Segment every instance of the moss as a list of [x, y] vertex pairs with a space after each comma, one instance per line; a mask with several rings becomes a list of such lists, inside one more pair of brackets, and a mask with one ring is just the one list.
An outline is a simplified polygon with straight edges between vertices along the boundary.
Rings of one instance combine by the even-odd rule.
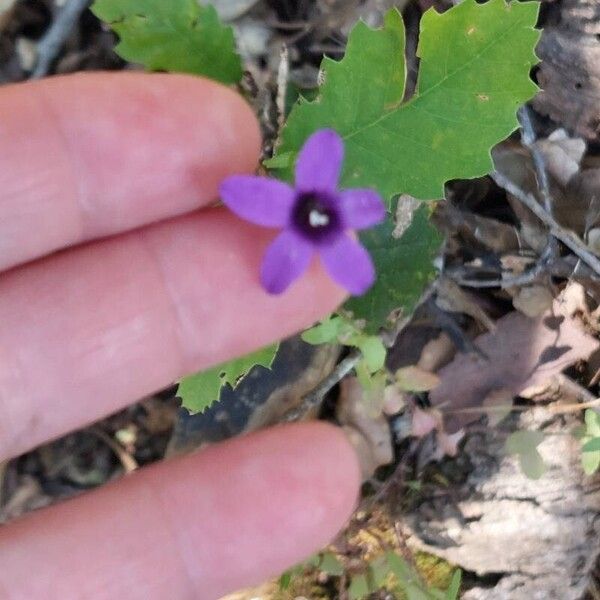
[[422, 552], [417, 552], [414, 558], [417, 570], [425, 583], [431, 587], [436, 587], [443, 590], [447, 589], [450, 584], [455, 568], [448, 562], [435, 556]]

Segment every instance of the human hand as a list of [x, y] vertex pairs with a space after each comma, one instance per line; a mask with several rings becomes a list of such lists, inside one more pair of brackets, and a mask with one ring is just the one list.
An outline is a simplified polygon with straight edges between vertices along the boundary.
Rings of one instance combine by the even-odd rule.
[[[316, 266], [284, 296], [267, 296], [258, 282], [260, 256], [272, 234], [244, 223], [220, 208], [203, 208], [215, 201], [218, 184], [226, 175], [253, 171], [259, 152], [259, 132], [253, 115], [235, 93], [209, 82], [184, 76], [93, 73], [0, 88], [0, 462], [112, 412], [186, 374], [249, 351], [301, 329], [334, 308], [343, 295]], [[359, 478], [355, 455], [340, 432], [318, 423], [276, 428], [154, 466], [92, 493], [35, 513], [0, 530], [0, 598], [14, 600], [211, 599], [274, 575], [324, 545], [344, 523], [355, 501]]]

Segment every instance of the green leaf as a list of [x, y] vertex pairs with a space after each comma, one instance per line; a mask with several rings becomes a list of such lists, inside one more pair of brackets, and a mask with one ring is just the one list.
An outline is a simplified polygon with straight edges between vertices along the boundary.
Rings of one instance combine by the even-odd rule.
[[522, 430], [513, 432], [507, 439], [505, 446], [508, 453], [511, 454], [525, 454], [536, 449], [539, 444], [541, 444], [544, 439], [544, 434], [539, 431]]
[[323, 554], [319, 567], [320, 570], [332, 576], [341, 576], [345, 571], [345, 567], [333, 553], [329, 552]]
[[594, 437], [585, 442], [582, 447], [582, 453], [596, 452], [600, 451], [600, 437]]
[[336, 341], [338, 337], [343, 330], [345, 324], [343, 319], [338, 316], [331, 316], [310, 329], [303, 332], [301, 336], [303, 341], [309, 344], [318, 345]]
[[587, 409], [585, 412], [585, 421], [587, 434], [594, 437], [600, 437], [600, 414], [596, 411], [592, 409]]
[[357, 575], [352, 577], [348, 591], [348, 595], [351, 600], [360, 600], [369, 594], [369, 587], [367, 577], [364, 575]]
[[[480, 177], [493, 169], [489, 150], [518, 127], [516, 109], [538, 91], [528, 74], [538, 60], [533, 51], [541, 34], [535, 29], [540, 3], [492, 0], [480, 5], [474, 0], [465, 0], [442, 14], [430, 9], [422, 18], [419, 46], [420, 70], [416, 93], [410, 101], [403, 103], [405, 74], [405, 33], [400, 13], [394, 9], [387, 14], [383, 29], [373, 30], [360, 21], [351, 32], [345, 56], [339, 63], [325, 58], [322, 67], [324, 81], [316, 101], [298, 103], [292, 111], [282, 135], [277, 155], [297, 153], [308, 136], [320, 128], [332, 127], [345, 138], [346, 156], [341, 187], [376, 187], [387, 200], [402, 192], [423, 199], [442, 198], [447, 180]], [[292, 177], [289, 169], [282, 177]]]
[[399, 584], [403, 586], [414, 581], [415, 578], [411, 568], [405, 560], [395, 552], [388, 552], [386, 555], [389, 566], [396, 577]]
[[279, 581], [278, 580], [280, 590], [284, 591], [288, 589], [291, 583], [294, 572], [293, 574], [291, 570], [285, 572], [280, 576]]
[[531, 452], [525, 453], [519, 455], [519, 459], [521, 470], [529, 479], [536, 480], [541, 478], [547, 469], [542, 457], [537, 450], [532, 450]]
[[429, 392], [440, 384], [440, 378], [435, 374], [424, 370], [416, 366], [409, 366], [398, 369], [395, 374], [396, 384], [399, 390], [410, 392]]
[[309, 557], [302, 565], [307, 567], [318, 568], [320, 564], [321, 560], [321, 555], [318, 553]]
[[405, 592], [408, 600], [430, 600], [430, 596], [421, 589], [418, 585], [414, 584], [408, 584], [405, 588]]
[[390, 570], [387, 560], [385, 556], [379, 556], [371, 561], [369, 565], [369, 575], [373, 585], [377, 588], [383, 587], [388, 577]]
[[432, 262], [439, 250], [443, 238], [428, 220], [428, 207], [423, 205], [414, 212], [412, 222], [400, 239], [393, 238], [394, 224], [388, 221], [377, 227], [362, 233], [360, 237], [363, 244], [367, 247], [375, 264], [377, 272], [377, 279], [373, 287], [364, 296], [352, 298], [344, 305], [344, 309], [350, 312], [354, 318], [365, 322], [365, 333], [376, 333], [386, 322], [391, 313], [400, 307], [405, 315], [410, 314], [416, 306], [425, 288], [435, 275]]
[[458, 600], [461, 586], [462, 576], [462, 571], [458, 568], [453, 574], [451, 582], [446, 593], [447, 600]]
[[242, 64], [236, 49], [233, 29], [220, 23], [216, 9], [212, 5], [200, 6], [197, 0], [97, 0], [91, 8], [95, 15], [109, 24], [120, 37], [120, 41], [115, 50], [123, 59], [144, 65], [149, 70], [160, 70], [193, 74], [208, 77], [224, 83], [236, 83], [242, 78]]
[[375, 373], [384, 367], [386, 355], [386, 349], [381, 339], [377, 336], [369, 336], [361, 339], [357, 340], [357, 345], [363, 355], [363, 358], [370, 373], [371, 374]]
[[[600, 452], [582, 452], [581, 459], [584, 472], [588, 475], [592, 475], [597, 471], [600, 466]], [[583, 443], [591, 438], [584, 438]]]
[[270, 369], [278, 348], [278, 344], [261, 349], [254, 353], [233, 360], [208, 370], [183, 379], [179, 384], [177, 395], [182, 399], [182, 406], [193, 413], [202, 412], [219, 399], [222, 387], [227, 384], [234, 388], [253, 366], [260, 365]]
[[273, 170], [286, 170], [288, 171], [294, 168], [295, 160], [298, 153], [291, 151], [284, 153], [278, 153], [277, 155], [263, 161], [263, 165], [268, 169]]
[[512, 433], [508, 438], [505, 445], [507, 453], [518, 455], [520, 466], [523, 473], [530, 479], [538, 479], [546, 472], [547, 468], [540, 453], [538, 452], [537, 447], [544, 439], [544, 434], [539, 431], [530, 431], [525, 430]]

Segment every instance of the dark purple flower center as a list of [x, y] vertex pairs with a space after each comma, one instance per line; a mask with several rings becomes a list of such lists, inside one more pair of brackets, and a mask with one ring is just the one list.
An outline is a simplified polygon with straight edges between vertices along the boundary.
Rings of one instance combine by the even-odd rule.
[[292, 214], [292, 221], [295, 227], [306, 237], [315, 242], [321, 242], [335, 235], [339, 231], [341, 226], [339, 213], [336, 209], [336, 198], [331, 194], [320, 192], [305, 192], [298, 195]]

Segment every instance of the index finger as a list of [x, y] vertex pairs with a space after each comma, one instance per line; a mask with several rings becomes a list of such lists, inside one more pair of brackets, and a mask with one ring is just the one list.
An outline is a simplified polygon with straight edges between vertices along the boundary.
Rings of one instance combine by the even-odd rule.
[[180, 75], [129, 73], [98, 73], [59, 77], [1, 88], [0, 94], [0, 271], [71, 245], [121, 232], [188, 212], [216, 200], [218, 183], [229, 174], [254, 170], [259, 155], [260, 137], [257, 122], [251, 110], [238, 94], [218, 84], [199, 78]]

